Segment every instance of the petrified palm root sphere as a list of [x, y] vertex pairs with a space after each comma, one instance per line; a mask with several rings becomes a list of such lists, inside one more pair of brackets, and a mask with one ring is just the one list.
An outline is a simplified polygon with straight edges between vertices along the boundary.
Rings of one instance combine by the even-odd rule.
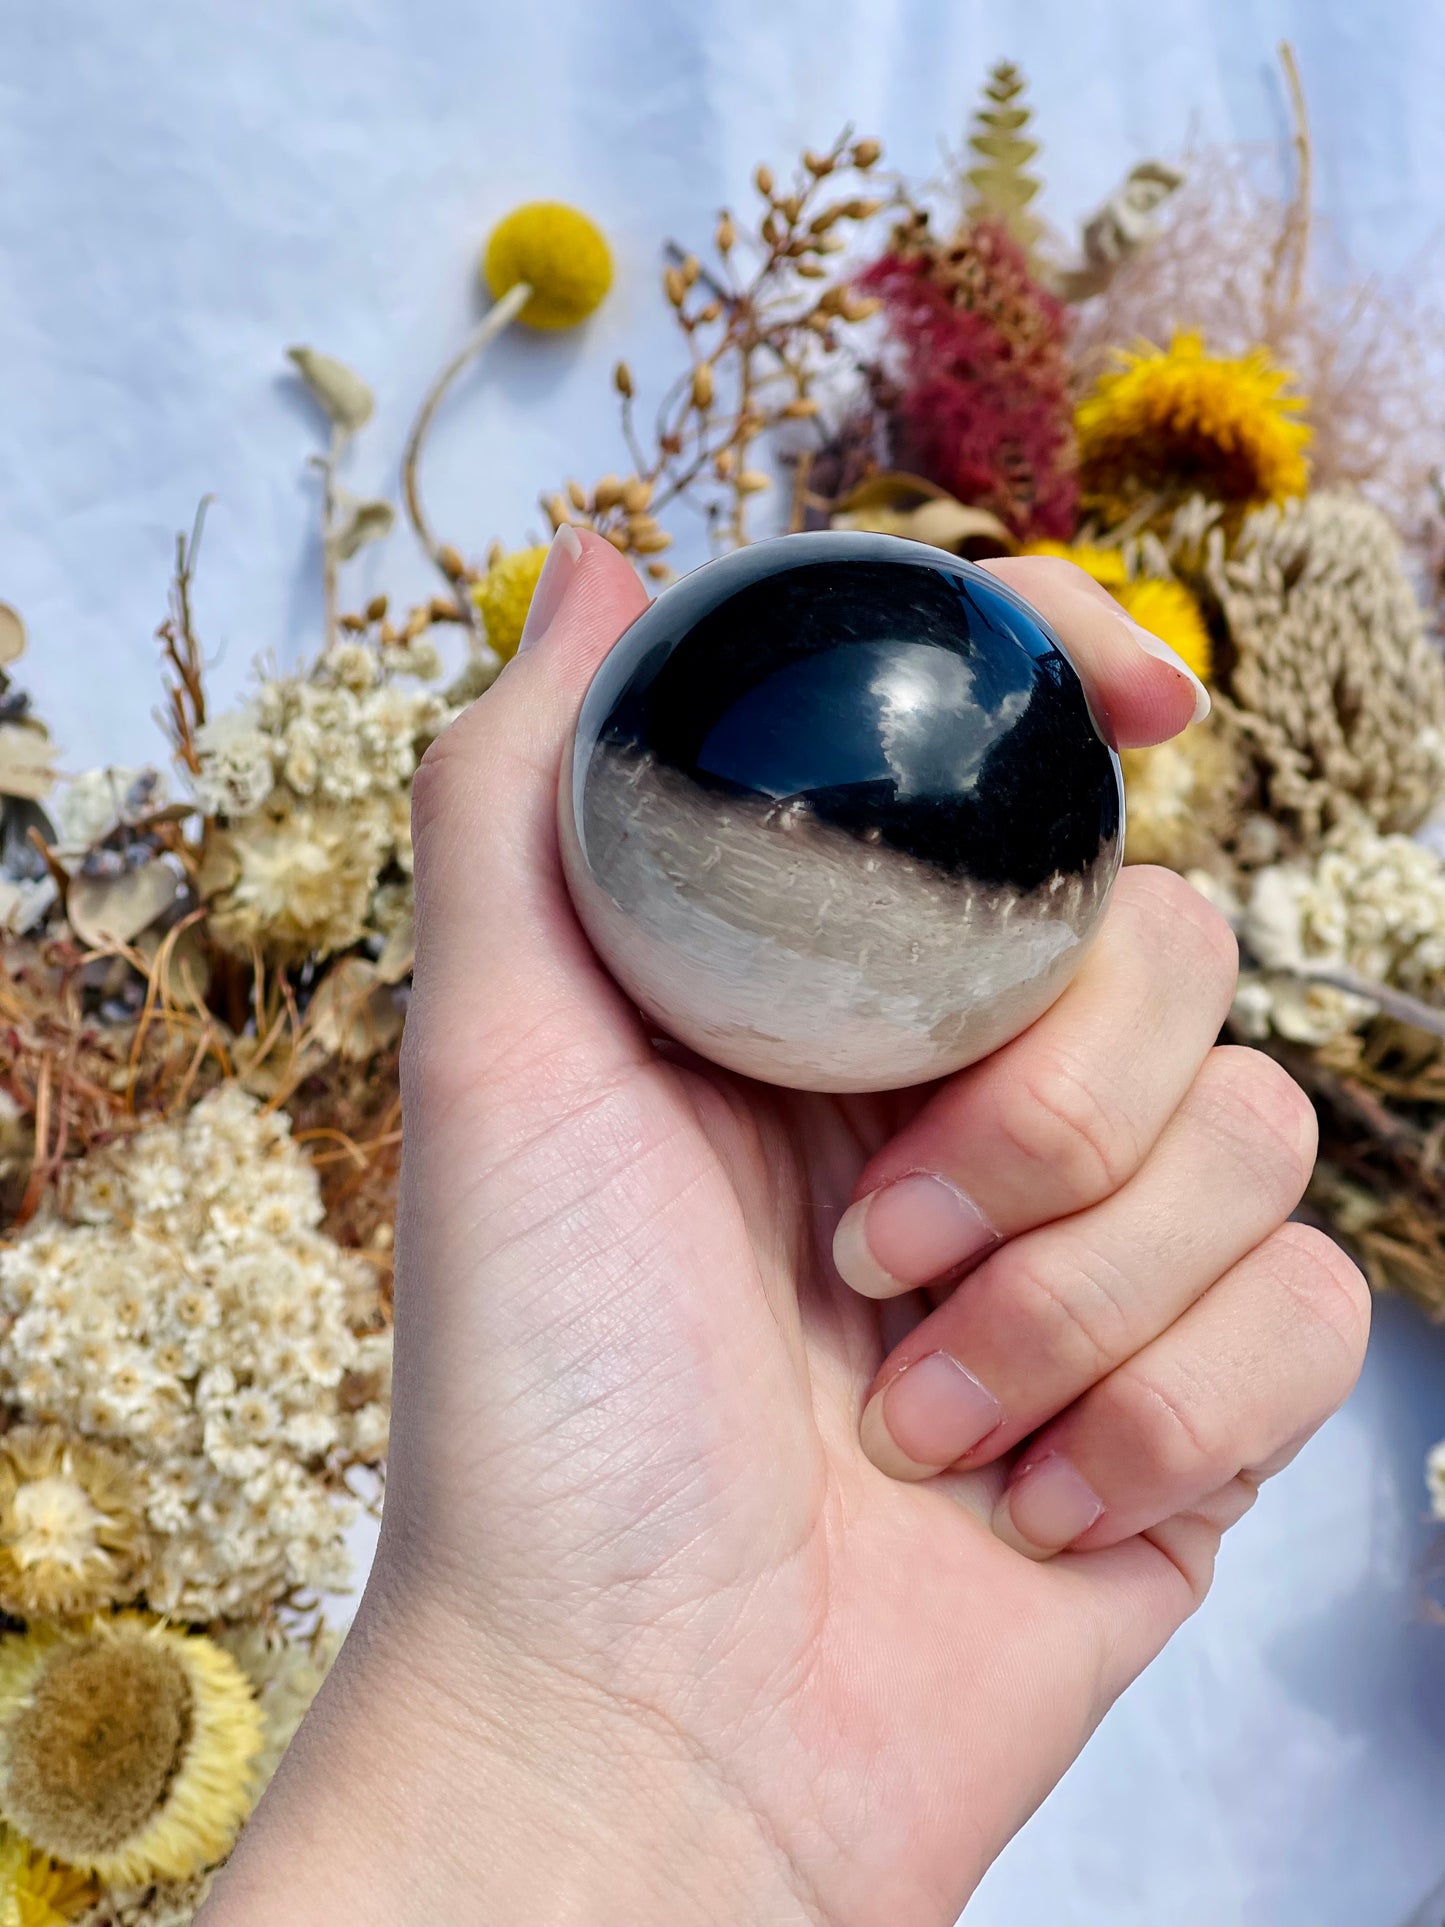
[[559, 796], [562, 850], [577, 914], [612, 976], [665, 1031], [716, 1063], [769, 1082], [810, 1090], [857, 1091], [915, 1085], [981, 1058], [1037, 1019], [1069, 981], [1100, 918], [1122, 854], [1122, 790], [1117, 759], [1098, 733], [1076, 671], [1041, 618], [986, 571], [926, 546], [887, 536], [821, 533], [785, 537], [731, 553], [679, 581], [630, 626], [601, 665], [585, 699]]

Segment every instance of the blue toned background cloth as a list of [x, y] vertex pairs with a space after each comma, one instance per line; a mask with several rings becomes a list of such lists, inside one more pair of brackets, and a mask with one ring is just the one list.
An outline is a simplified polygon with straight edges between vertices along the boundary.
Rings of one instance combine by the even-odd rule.
[[[319, 621], [311, 414], [281, 358], [287, 342], [309, 341], [358, 367], [381, 397], [346, 479], [395, 498], [398, 457], [416, 397], [479, 312], [474, 260], [490, 223], [516, 201], [549, 194], [582, 203], [602, 222], [619, 256], [616, 292], [582, 335], [512, 343], [464, 382], [436, 432], [426, 479], [435, 522], [463, 548], [542, 535], [537, 491], [623, 466], [607, 371], [625, 354], [644, 385], [676, 364], [676, 342], [654, 284], [662, 237], [705, 238], [718, 204], [743, 197], [752, 164], [826, 142], [846, 120], [883, 138], [896, 165], [925, 176], [958, 141], [987, 65], [1010, 56], [1030, 75], [1053, 221], [1067, 228], [1143, 156], [1176, 154], [1192, 137], [1280, 141], [1288, 126], [1272, 50], [1282, 36], [1296, 45], [1315, 128], [1321, 266], [1418, 273], [1445, 289], [1439, 242], [1445, 160], [1445, 9], [1385, 0], [736, 0], [724, 10], [669, 0], [552, 0], [545, 8], [484, 0], [53, 0], [0, 12], [0, 595], [25, 613], [32, 641], [24, 673], [72, 768], [159, 755], [154, 644], [177, 532], [214, 492], [196, 599], [218, 696], [237, 696], [258, 653], [292, 664], [315, 650]], [[1214, 1596], [1162, 1661], [1117, 1707], [1076, 1769], [1004, 1855], [967, 1914], [980, 1927], [1395, 1927], [1445, 1870], [1445, 1629], [1430, 1622], [1422, 1456], [1445, 1425], [1445, 1338], [1393, 1303], [1383, 1307], [1361, 1390], [1227, 1543]], [[402, 533], [357, 564], [350, 595], [431, 591], [427, 571]]]

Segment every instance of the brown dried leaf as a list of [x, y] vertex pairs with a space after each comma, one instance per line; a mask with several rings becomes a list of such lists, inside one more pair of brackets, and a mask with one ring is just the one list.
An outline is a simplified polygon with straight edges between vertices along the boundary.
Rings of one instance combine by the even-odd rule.
[[1011, 553], [1017, 546], [1002, 520], [985, 509], [964, 505], [929, 481], [898, 471], [887, 471], [868, 478], [837, 503], [829, 520], [832, 527], [897, 535], [961, 554], [980, 555]]
[[363, 958], [349, 957], [340, 961], [326, 975], [313, 997], [307, 1013], [307, 1034], [328, 1053], [353, 1062], [362, 1062], [396, 1041], [402, 1031], [403, 1015], [387, 984], [382, 981], [377, 966]]
[[100, 948], [131, 941], [174, 906], [180, 885], [176, 872], [164, 861], [155, 860], [113, 877], [75, 876], [67, 892], [67, 918], [77, 938], [87, 947]]

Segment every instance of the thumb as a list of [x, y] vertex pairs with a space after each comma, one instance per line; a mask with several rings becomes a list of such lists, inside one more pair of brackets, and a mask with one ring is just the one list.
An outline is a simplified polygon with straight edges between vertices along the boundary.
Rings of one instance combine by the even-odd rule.
[[[571, 911], [556, 849], [556, 792], [565, 746], [596, 665], [649, 600], [634, 571], [605, 539], [564, 525], [555, 538], [536, 589], [519, 653], [484, 697], [470, 706], [430, 747], [414, 777], [412, 797], [417, 943], [409, 1032], [428, 1059], [428, 1085], [476, 1082], [490, 1059], [544, 1010], [565, 1008], [578, 1036], [617, 1025], [617, 1015], [632, 1011], [601, 973]], [[635, 1044], [636, 1024], [625, 1023], [620, 1039]]]
[[1134, 621], [1106, 590], [1073, 563], [1052, 557], [1026, 557], [988, 561], [982, 566], [1029, 602], [1060, 636], [1086, 685], [1094, 711], [1104, 723], [1116, 747], [1142, 747], [1162, 742], [1208, 714], [1211, 700], [1202, 682], [1169, 645]]

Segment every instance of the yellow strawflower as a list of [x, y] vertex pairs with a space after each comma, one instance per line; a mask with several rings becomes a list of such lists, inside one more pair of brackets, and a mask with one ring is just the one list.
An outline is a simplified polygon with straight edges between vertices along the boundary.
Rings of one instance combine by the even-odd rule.
[[489, 643], [504, 660], [509, 660], [516, 652], [534, 593], [549, 551], [544, 544], [503, 554], [471, 590], [471, 597], [483, 619]]
[[1177, 581], [1140, 578], [1111, 591], [1134, 620], [1171, 646], [1201, 680], [1208, 680], [1212, 670], [1212, 644], [1199, 604], [1189, 590]]
[[519, 206], [501, 221], [489, 237], [483, 261], [483, 275], [494, 297], [498, 299], [518, 283], [528, 283], [534, 291], [520, 311], [519, 320], [544, 330], [563, 330], [581, 323], [602, 303], [612, 283], [612, 254], [599, 228], [583, 213], [562, 202], [538, 201]]
[[0, 1927], [65, 1927], [95, 1899], [95, 1890], [83, 1874], [57, 1864], [7, 1827], [0, 1826]]
[[1144, 578], [1130, 580], [1124, 556], [1118, 548], [1084, 544], [1071, 545], [1043, 539], [1028, 543], [1023, 554], [1054, 556], [1074, 563], [1109, 592], [1140, 625], [1170, 644], [1200, 678], [1208, 681], [1212, 668], [1212, 645], [1204, 617], [1193, 594], [1178, 581]]
[[1120, 549], [1086, 544], [1072, 544], [1041, 538], [1027, 543], [1020, 553], [1029, 556], [1045, 556], [1069, 561], [1089, 575], [1098, 583], [1112, 592], [1127, 581], [1128, 573], [1124, 557]]
[[1121, 521], [1153, 497], [1163, 504], [1193, 493], [1240, 509], [1303, 494], [1309, 481], [1305, 450], [1312, 432], [1301, 417], [1305, 400], [1285, 392], [1292, 376], [1259, 347], [1238, 358], [1210, 356], [1199, 333], [1176, 333], [1167, 352], [1144, 343], [1137, 351], [1119, 351], [1117, 370], [1102, 376], [1075, 412], [1084, 508], [1109, 523]]

